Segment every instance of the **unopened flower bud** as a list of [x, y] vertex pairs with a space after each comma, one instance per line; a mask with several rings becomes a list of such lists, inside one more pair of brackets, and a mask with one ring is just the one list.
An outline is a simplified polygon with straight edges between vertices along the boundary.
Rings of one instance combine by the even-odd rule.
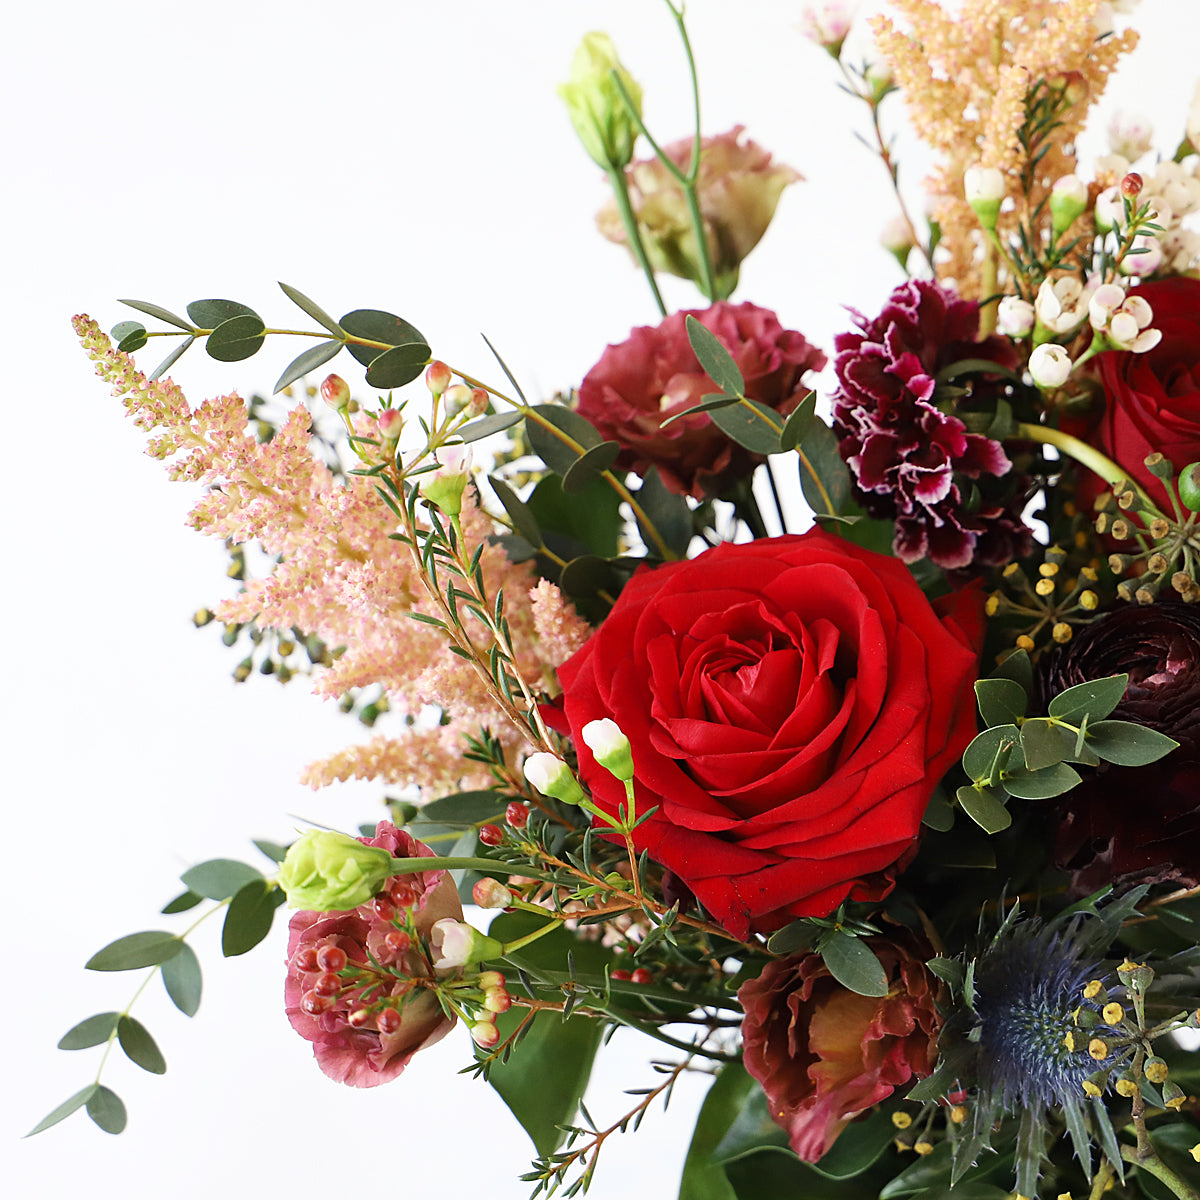
[[486, 389], [481, 387], [472, 388], [470, 398], [464, 410], [468, 417], [474, 418], [484, 415], [490, 403], [490, 396]]
[[1117, 111], [1111, 119], [1107, 129], [1109, 145], [1112, 152], [1132, 162], [1138, 159], [1151, 148], [1153, 133], [1152, 123], [1144, 116]]
[[1144, 185], [1143, 177], [1138, 172], [1130, 172], [1121, 179], [1120, 190], [1122, 196], [1131, 200], [1136, 199], [1142, 192]]
[[630, 742], [615, 722], [608, 718], [588, 722], [582, 729], [582, 738], [592, 752], [597, 762], [623, 783], [633, 779], [634, 773]]
[[994, 229], [1006, 191], [1004, 175], [998, 168], [981, 166], [977, 164], [968, 168], [964, 173], [963, 181], [967, 201], [975, 212], [982, 226], [986, 229]]
[[453, 374], [447, 364], [439, 360], [434, 360], [428, 366], [425, 373], [425, 382], [430, 392], [435, 395], [442, 395], [450, 385]]
[[497, 988], [502, 988], [506, 981], [503, 973], [497, 970], [488, 970], [479, 973], [476, 982], [481, 991], [485, 991]]
[[1076, 175], [1072, 174], [1058, 179], [1053, 186], [1050, 197], [1050, 204], [1054, 234], [1061, 236], [1070, 226], [1087, 208], [1088, 193], [1086, 185]]
[[357, 839], [335, 831], [310, 830], [290, 847], [278, 874], [278, 883], [287, 895], [289, 907], [317, 911], [347, 911], [367, 903], [382, 887], [391, 874], [392, 855], [384, 848], [366, 845]]
[[621, 64], [611, 38], [601, 31], [585, 35], [573, 58], [570, 79], [557, 90], [566, 104], [571, 121], [586, 151], [598, 165], [607, 170], [620, 170], [631, 161], [638, 132], [637, 123], [629, 112], [612, 76], [614, 70], [624, 85], [634, 110], [640, 119], [642, 90]]
[[1169, 1080], [1162, 1085], [1162, 1091], [1164, 1107], [1177, 1111], [1181, 1109], [1187, 1098], [1185, 1091], [1173, 1081]]
[[1072, 364], [1069, 354], [1063, 347], [1050, 343], [1046, 343], [1035, 348], [1029, 359], [1029, 370], [1035, 384], [1044, 391], [1060, 387], [1065, 383], [1071, 372]]
[[443, 397], [447, 410], [451, 414], [456, 414], [466, 407], [471, 398], [472, 390], [468, 385], [461, 383], [450, 386], [446, 389]]
[[1200, 511], [1200, 462], [1193, 462], [1184, 467], [1179, 476], [1178, 489], [1180, 498], [1185, 507], [1194, 512]]
[[801, 15], [800, 28], [803, 35], [822, 47], [835, 59], [840, 59], [842, 46], [852, 24], [852, 15], [846, 0], [828, 0], [820, 5], [810, 4]]
[[432, 965], [437, 972], [452, 970], [468, 964], [499, 957], [503, 954], [504, 947], [502, 943], [484, 934], [465, 923], [451, 918], [444, 918], [434, 923], [430, 933], [430, 941], [434, 956]]
[[486, 991], [484, 997], [484, 1010], [493, 1013], [502, 1013], [508, 1011], [512, 1004], [512, 997], [504, 988], [493, 988]]
[[472, 897], [475, 904], [483, 909], [497, 909], [510, 907], [513, 900], [513, 895], [509, 888], [494, 878], [484, 877], [476, 881], [472, 890]]
[[1105, 189], [1098, 195], [1094, 212], [1094, 218], [1097, 231], [1101, 233], [1107, 233], [1122, 224], [1124, 219], [1124, 208], [1119, 187], [1114, 186]]
[[528, 756], [523, 765], [523, 773], [528, 782], [541, 793], [568, 804], [578, 804], [586, 798], [582, 788], [566, 763], [554, 755], [547, 752], [539, 752]]
[[1156, 237], [1146, 234], [1140, 234], [1135, 237], [1131, 248], [1119, 264], [1119, 272], [1125, 275], [1137, 275], [1143, 277], [1153, 274], [1163, 262], [1163, 252], [1161, 244]]
[[377, 417], [377, 425], [380, 433], [384, 440], [395, 443], [398, 439], [404, 424], [403, 415], [399, 409], [387, 408], [380, 411]]
[[321, 397], [327, 405], [337, 411], [342, 411], [349, 406], [351, 399], [350, 387], [343, 378], [336, 374], [330, 374], [323, 381], [320, 387]]
[[1023, 339], [1032, 332], [1035, 321], [1035, 307], [1028, 301], [1016, 296], [1006, 296], [998, 303], [997, 314], [997, 332], [1014, 339]]
[[500, 1036], [499, 1031], [493, 1020], [480, 1020], [471, 1026], [471, 1036], [473, 1041], [483, 1049], [489, 1049], [493, 1047], [499, 1042]]

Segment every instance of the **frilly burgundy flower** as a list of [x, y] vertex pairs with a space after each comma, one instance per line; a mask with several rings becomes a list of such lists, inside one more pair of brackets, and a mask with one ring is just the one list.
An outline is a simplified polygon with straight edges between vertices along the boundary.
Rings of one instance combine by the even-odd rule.
[[738, 480], [748, 476], [764, 459], [731, 441], [704, 412], [676, 420], [664, 428], [663, 422], [718, 390], [700, 366], [687, 337], [686, 317], [693, 316], [716, 336], [733, 357], [745, 380], [746, 395], [786, 417], [809, 391], [802, 381], [806, 372], [822, 370], [827, 357], [797, 332], [784, 330], [774, 313], [751, 304], [719, 302], [706, 310], [674, 313], [656, 327], [636, 327], [626, 342], [609, 346], [579, 387], [577, 409], [607, 438], [623, 447], [616, 466], [642, 475], [655, 466], [668, 490], [698, 499], [716, 495]]
[[834, 398], [834, 423], [842, 455], [851, 469], [857, 496], [871, 516], [895, 519], [894, 553], [907, 564], [926, 557], [946, 570], [1005, 563], [1029, 551], [1032, 537], [1018, 515], [1023, 497], [1004, 503], [986, 499], [971, 512], [962, 482], [1004, 476], [1012, 466], [1000, 443], [984, 435], [968, 432], [962, 420], [941, 410], [934, 401], [935, 377], [941, 368], [966, 358], [987, 359], [1005, 367], [1015, 365], [1015, 352], [1008, 340], [994, 335], [978, 342], [978, 306], [925, 281], [912, 280], [895, 289], [879, 317], [871, 321], [855, 313], [861, 331], [837, 335], [835, 366], [840, 388]]
[[[454, 1026], [429, 988], [409, 986], [409, 979], [430, 977], [432, 969], [417, 942], [397, 952], [397, 939], [386, 940], [397, 928], [379, 917], [370, 903], [346, 912], [327, 913], [302, 910], [293, 915], [289, 926], [288, 971], [285, 986], [286, 1013], [295, 1031], [312, 1043], [319, 1068], [333, 1080], [355, 1087], [374, 1087], [398, 1076], [417, 1051], [440, 1040]], [[426, 935], [437, 920], [448, 917], [462, 919], [462, 908], [452, 879], [443, 871], [429, 871], [402, 877], [417, 895], [411, 904], [418, 935]], [[371, 989], [347, 987], [319, 1013], [308, 1012], [302, 1003], [323, 971], [313, 968], [315, 954], [327, 946], [342, 950], [350, 967], [370, 968]], [[395, 857], [430, 857], [434, 852], [388, 822], [380, 821], [374, 837], [359, 840], [386, 849]], [[398, 1028], [386, 1033], [377, 1028], [377, 1013], [358, 1028], [350, 1023], [349, 1014], [364, 1007], [378, 1008], [381, 1001], [396, 997], [401, 1018]], [[371, 966], [371, 959], [396, 973], [385, 975], [380, 986], [378, 969]]]
[[772, 1118], [787, 1131], [792, 1149], [803, 1161], [818, 1162], [852, 1118], [912, 1079], [930, 1074], [936, 1060], [936, 1037], [941, 1023], [934, 1001], [934, 981], [914, 949], [885, 937], [866, 939], [882, 963], [890, 985], [886, 997], [866, 997], [850, 991], [834, 979], [818, 955], [806, 954], [768, 963], [759, 977], [742, 985], [737, 996], [745, 1012], [742, 1028], [745, 1067], [765, 1090]]
[[1039, 666], [1039, 685], [1047, 697], [1075, 684], [1127, 672], [1130, 678], [1123, 698], [1110, 717], [1153, 727], [1181, 744], [1154, 763], [1136, 768], [1106, 764], [1085, 773], [1085, 780], [1062, 798], [1055, 852], [1057, 865], [1073, 872], [1073, 890], [1082, 895], [1114, 882], [1117, 886], [1170, 881], [1186, 886], [1200, 885], [1200, 611], [1184, 603], [1161, 600], [1149, 606], [1132, 605], [1111, 611], [1045, 656]]

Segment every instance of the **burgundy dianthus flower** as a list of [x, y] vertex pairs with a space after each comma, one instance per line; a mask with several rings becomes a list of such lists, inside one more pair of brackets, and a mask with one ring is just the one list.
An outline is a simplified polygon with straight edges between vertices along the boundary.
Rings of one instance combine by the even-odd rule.
[[912, 280], [894, 289], [880, 316], [871, 321], [855, 313], [861, 331], [837, 335], [835, 367], [840, 388], [834, 398], [834, 428], [855, 484], [856, 495], [871, 516], [895, 519], [894, 554], [908, 564], [927, 557], [946, 570], [1005, 563], [1030, 550], [1031, 535], [1020, 519], [1021, 495], [1003, 502], [984, 497], [981, 503], [969, 505], [962, 483], [1006, 475], [1012, 466], [1000, 443], [984, 435], [968, 432], [962, 420], [941, 410], [933, 399], [937, 372], [962, 359], [985, 359], [1006, 367], [1016, 364], [1016, 353], [1010, 342], [996, 335], [978, 341], [978, 304], [957, 298], [930, 281]]
[[[286, 1014], [294, 1029], [313, 1044], [318, 1067], [332, 1079], [356, 1087], [373, 1087], [399, 1076], [417, 1051], [440, 1040], [453, 1027], [454, 1018], [446, 1015], [432, 990], [411, 981], [433, 976], [431, 967], [419, 942], [441, 918], [462, 919], [462, 907], [452, 878], [439, 870], [400, 876], [391, 891], [414, 916], [416, 940], [380, 915], [376, 900], [347, 912], [298, 911], [289, 923], [288, 970], [285, 986]], [[383, 847], [395, 857], [430, 857], [435, 853], [389, 822], [380, 821], [374, 837], [358, 839], [366, 844]], [[322, 989], [337, 972], [343, 971], [335, 994], [322, 995]]]
[[764, 459], [732, 441], [702, 412], [663, 424], [669, 418], [692, 407], [717, 390], [696, 359], [687, 335], [686, 318], [691, 315], [712, 332], [731, 354], [744, 378], [746, 396], [787, 417], [810, 390], [802, 381], [806, 372], [822, 370], [827, 357], [797, 332], [784, 330], [774, 313], [747, 302], [737, 305], [720, 301], [708, 309], [674, 313], [657, 326], [636, 327], [625, 342], [609, 346], [578, 389], [577, 411], [594, 425], [604, 438], [618, 442], [623, 447], [616, 466], [643, 475], [654, 465], [668, 490], [700, 499], [717, 495], [737, 480], [747, 477]]
[[1039, 683], [1046, 697], [1082, 682], [1128, 672], [1129, 680], [1123, 698], [1110, 717], [1151, 727], [1181, 743], [1156, 762], [1135, 768], [1105, 763], [1085, 774], [1084, 781], [1062, 797], [1055, 849], [1056, 865], [1073, 872], [1072, 889], [1081, 895], [1111, 883], [1121, 886], [1170, 881], [1185, 886], [1200, 885], [1200, 611], [1195, 607], [1166, 599], [1149, 606], [1129, 606], [1111, 611], [1075, 634], [1070, 642], [1049, 652], [1039, 664]]

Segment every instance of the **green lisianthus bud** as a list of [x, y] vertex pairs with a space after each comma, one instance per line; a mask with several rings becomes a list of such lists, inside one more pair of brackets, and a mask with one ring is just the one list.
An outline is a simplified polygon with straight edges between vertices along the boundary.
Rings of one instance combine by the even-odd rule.
[[622, 169], [631, 161], [638, 132], [637, 124], [628, 111], [611, 73], [617, 72], [639, 117], [641, 113], [642, 89], [621, 65], [610, 37], [603, 32], [592, 32], [585, 35], [574, 56], [569, 80], [557, 90], [566, 104], [571, 121], [585, 149], [595, 162], [605, 169]]
[[366, 845], [354, 838], [336, 831], [314, 830], [307, 833], [290, 847], [278, 876], [278, 882], [287, 894], [290, 907], [318, 911], [348, 911], [370, 901], [391, 874], [392, 855], [384, 848]]

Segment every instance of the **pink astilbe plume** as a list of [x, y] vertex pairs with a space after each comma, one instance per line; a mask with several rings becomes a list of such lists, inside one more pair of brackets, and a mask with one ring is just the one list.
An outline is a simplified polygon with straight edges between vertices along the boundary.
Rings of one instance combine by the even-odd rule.
[[[340, 480], [310, 451], [311, 417], [303, 406], [296, 406], [272, 441], [260, 444], [247, 427], [245, 404], [235, 392], [192, 408], [172, 380], [149, 381], [88, 317], [76, 317], [75, 328], [101, 376], [123, 400], [136, 425], [152, 433], [149, 453], [169, 462], [170, 476], [210, 486], [188, 518], [194, 528], [237, 544], [255, 541], [277, 562], [267, 577], [247, 582], [242, 592], [211, 607], [220, 620], [288, 631], [297, 628], [343, 650], [333, 665], [318, 672], [314, 691], [324, 697], [339, 697], [351, 688], [379, 685], [387, 691], [390, 709], [402, 718], [414, 718], [429, 704], [443, 709], [443, 723], [436, 737], [406, 735], [345, 752], [309, 767], [305, 777], [315, 785], [352, 776], [449, 788], [464, 780], [468, 768], [461, 758], [462, 738], [487, 723], [511, 751], [519, 744], [518, 734], [498, 716], [471, 664], [446, 652], [445, 636], [434, 627], [411, 620], [409, 613], [435, 613], [419, 574], [403, 544], [391, 539], [398, 522], [376, 492], [376, 481], [355, 475]], [[542, 653], [531, 605], [515, 603], [507, 614], [520, 672], [536, 683], [558, 662], [558, 647]], [[498, 546], [484, 546], [481, 561], [486, 590], [524, 598], [536, 581], [528, 565], [511, 563]], [[490, 520], [467, 494], [461, 516], [465, 540], [473, 548], [494, 532]], [[487, 648], [482, 628], [464, 613], [467, 629]]]

